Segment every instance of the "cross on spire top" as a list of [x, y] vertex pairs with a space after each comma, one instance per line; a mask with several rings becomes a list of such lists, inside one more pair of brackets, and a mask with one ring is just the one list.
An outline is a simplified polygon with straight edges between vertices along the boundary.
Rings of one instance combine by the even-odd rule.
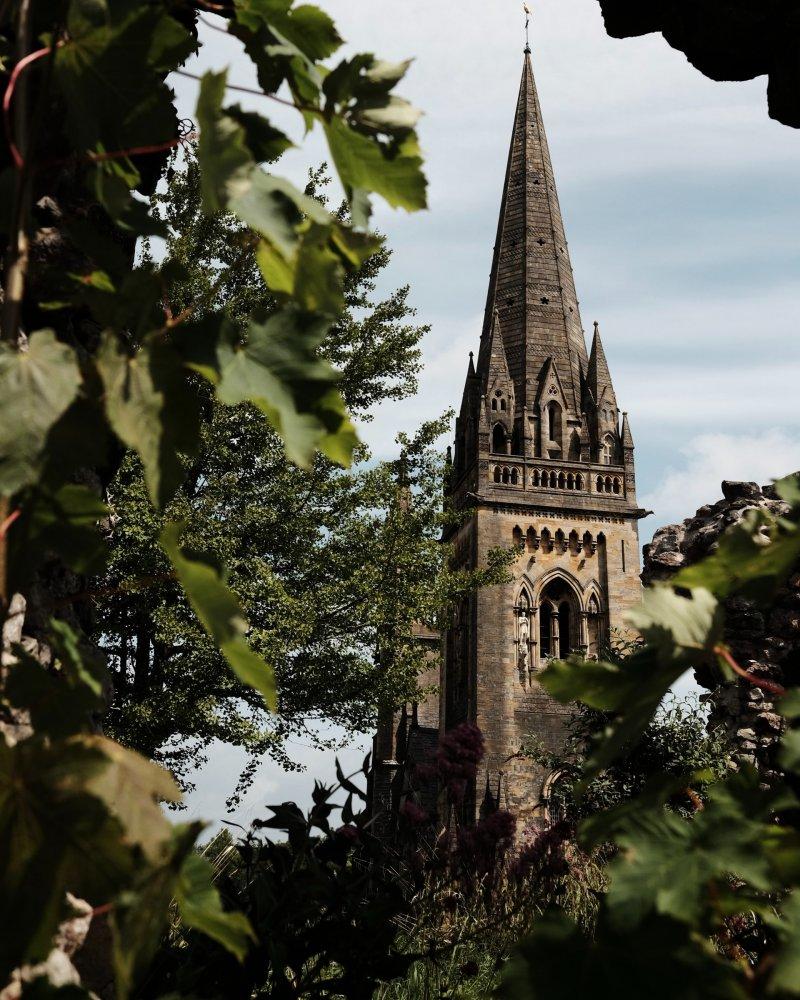
[[531, 53], [529, 38], [529, 26], [531, 15], [531, 11], [527, 3], [523, 3], [523, 8], [525, 15], [525, 38], [526, 42], [524, 51], [527, 55]]

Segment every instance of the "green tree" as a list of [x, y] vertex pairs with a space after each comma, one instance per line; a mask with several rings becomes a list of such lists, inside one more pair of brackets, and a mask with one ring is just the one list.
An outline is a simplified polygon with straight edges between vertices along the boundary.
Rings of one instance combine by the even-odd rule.
[[[305, 469], [287, 460], [280, 438], [254, 406], [227, 407], [208, 401], [199, 449], [176, 496], [161, 514], [151, 508], [139, 459], [129, 454], [109, 489], [111, 554], [95, 616], [95, 639], [109, 651], [116, 694], [105, 725], [116, 739], [165, 764], [185, 781], [213, 738], [246, 748], [250, 755], [234, 800], [265, 753], [293, 768], [288, 738], [320, 739], [307, 723], [324, 718], [350, 731], [368, 731], [380, 710], [413, 698], [425, 651], [410, 639], [415, 620], [436, 626], [456, 595], [503, 572], [502, 557], [488, 573], [456, 574], [448, 571], [449, 550], [438, 541], [446, 519], [442, 511], [442, 459], [432, 446], [448, 421], [425, 424], [413, 440], [405, 440], [401, 487], [396, 463], [375, 461], [363, 444], [356, 449], [354, 465], [346, 471], [320, 455]], [[407, 286], [376, 298], [376, 281], [391, 259], [385, 242], [343, 285], [346, 308], [321, 344], [320, 352], [338, 364], [340, 390], [350, 413], [365, 422], [380, 403], [414, 394], [420, 362], [419, 341], [428, 328], [414, 324]], [[207, 311], [224, 307], [237, 325], [255, 310], [271, 313], [276, 303], [262, 282], [243, 227], [230, 213], [202, 214], [198, 163], [190, 156], [184, 169], [172, 171], [168, 193], [157, 199], [170, 230], [162, 272], [181, 275], [165, 287], [174, 312], [199, 299]], [[181, 596], [158, 542], [165, 519], [188, 522], [187, 541], [223, 561], [250, 625], [250, 644], [275, 666], [279, 692], [278, 715], [266, 713], [258, 693], [225, 671], [219, 653]], [[309, 195], [324, 191], [325, 175], [319, 171], [309, 184]]]

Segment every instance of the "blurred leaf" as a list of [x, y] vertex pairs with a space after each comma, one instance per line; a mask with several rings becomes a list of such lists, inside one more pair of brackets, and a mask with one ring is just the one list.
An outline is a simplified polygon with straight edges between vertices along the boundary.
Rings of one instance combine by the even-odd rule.
[[195, 822], [173, 827], [160, 855], [149, 865], [139, 867], [130, 886], [116, 901], [110, 917], [112, 933], [112, 952], [115, 974], [115, 993], [119, 1000], [126, 1000], [134, 991], [137, 984], [146, 972], [164, 934], [169, 914], [169, 905], [175, 893], [183, 864], [194, 852], [194, 845], [203, 827], [203, 823]]
[[98, 529], [98, 522], [108, 515], [108, 507], [100, 501], [95, 491], [84, 485], [68, 483], [54, 490], [42, 486], [26, 498], [21, 505], [22, 515], [12, 526], [9, 536], [10, 561], [16, 565], [14, 570], [15, 578], [29, 577], [39, 561], [48, 553], [56, 553], [70, 569], [77, 573], [90, 575], [101, 571], [107, 555], [107, 546]]
[[783, 919], [776, 925], [781, 940], [774, 969], [769, 981], [768, 992], [774, 994], [783, 992], [793, 995], [800, 995], [800, 892], [796, 887], [780, 906]]
[[56, 50], [54, 65], [54, 84], [62, 96], [71, 140], [77, 150], [118, 150], [161, 143], [177, 137], [177, 123], [170, 90], [163, 78], [167, 71], [181, 65], [196, 45], [192, 37], [163, 7], [133, 5], [108, 23], [84, 17], [80, 23], [80, 30], [70, 36], [70, 43]]
[[0, 494], [8, 496], [37, 480], [48, 432], [77, 396], [81, 379], [77, 360], [72, 349], [58, 341], [51, 330], [40, 330], [31, 335], [27, 350], [16, 351], [4, 343], [0, 343], [0, 398], [5, 411], [0, 424]]
[[95, 361], [105, 386], [105, 404], [110, 424], [121, 440], [139, 454], [144, 466], [151, 499], [155, 505], [162, 506], [170, 499], [185, 474], [180, 454], [191, 455], [197, 448], [199, 432], [199, 409], [196, 395], [189, 386], [180, 357], [170, 345], [159, 339], [152, 339], [131, 357], [113, 335], [105, 334]]
[[176, 886], [175, 894], [182, 920], [189, 926], [207, 935], [227, 949], [241, 962], [244, 958], [251, 943], [257, 940], [247, 916], [239, 912], [230, 912], [223, 909], [219, 894], [214, 884], [214, 870], [206, 858], [193, 851], [184, 860]]
[[14, 647], [15, 661], [8, 668], [4, 692], [6, 701], [16, 709], [28, 711], [34, 731], [47, 733], [52, 738], [59, 738], [90, 730], [93, 715], [105, 707], [104, 689], [108, 681], [108, 672], [99, 657], [85, 656], [79, 646], [77, 637], [67, 622], [51, 620], [48, 638], [56, 658], [54, 668], [47, 669], [21, 646]]
[[644, 921], [630, 933], [620, 934], [602, 921], [594, 941], [590, 940], [564, 915], [552, 912], [540, 919], [531, 935], [519, 943], [503, 971], [502, 983], [496, 995], [503, 1000], [576, 1000], [579, 996], [619, 1000], [641, 1000], [646, 997], [656, 1000], [745, 1000], [748, 994], [740, 973], [715, 955], [713, 948], [683, 925], [670, 919], [655, 917]]
[[711, 656], [714, 648], [722, 639], [723, 610], [710, 592], [702, 588], [691, 589], [688, 597], [678, 593], [669, 585], [660, 585], [645, 589], [641, 606], [627, 612], [626, 621], [642, 635], [648, 645], [657, 651], [659, 659], [664, 664], [683, 662], [686, 666], [693, 665], [695, 655]]
[[240, 680], [258, 690], [264, 698], [268, 708], [274, 710], [276, 706], [274, 670], [259, 656], [251, 650], [245, 638], [248, 629], [237, 598], [229, 589], [215, 564], [202, 555], [182, 549], [179, 542], [184, 525], [172, 523], [165, 526], [160, 541], [195, 612], [206, 630], [216, 643], [234, 672]]
[[[714, 893], [708, 889], [715, 884], [724, 889], [731, 874], [743, 880], [753, 889], [764, 892], [777, 888], [777, 875], [764, 848], [765, 834], [774, 809], [791, 804], [794, 798], [762, 791], [756, 771], [746, 770], [710, 787], [708, 804], [690, 820], [663, 809], [632, 812], [614, 839], [622, 852], [609, 868], [610, 884], [607, 897], [609, 917], [620, 930], [629, 930], [652, 911], [698, 926], [706, 908], [714, 906]], [[744, 895], [741, 902], [743, 912], [749, 909], [748, 899]]]
[[[781, 530], [776, 519], [764, 510], [752, 510], [746, 512], [741, 522], [733, 526], [720, 538], [717, 549], [708, 557], [692, 566], [683, 569], [670, 581], [673, 586], [691, 588], [704, 587], [721, 600], [732, 594], [739, 594], [763, 606], [767, 604], [795, 567], [800, 556], [800, 532], [796, 526], [784, 522]], [[771, 539], [763, 534], [763, 529], [770, 529]]]

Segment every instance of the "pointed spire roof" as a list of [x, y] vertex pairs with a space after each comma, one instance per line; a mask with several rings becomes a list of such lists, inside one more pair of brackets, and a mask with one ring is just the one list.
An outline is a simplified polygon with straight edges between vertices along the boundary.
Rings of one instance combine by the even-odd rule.
[[603, 387], [612, 386], [611, 377], [600, 336], [599, 323], [595, 321], [594, 326], [594, 331], [588, 367], [587, 380], [590, 389], [596, 401], [600, 399], [600, 394]]
[[529, 55], [526, 51], [516, 107], [490, 279], [477, 372], [484, 376], [489, 360], [494, 313], [498, 311], [509, 370], [515, 384], [517, 401], [526, 406], [535, 394], [537, 380], [546, 358], [553, 356], [571, 408], [578, 413], [580, 397], [580, 365], [588, 360], [554, 175]]
[[623, 412], [622, 430], [621, 435], [623, 448], [630, 449], [634, 449], [634, 444], [632, 435], [629, 424], [627, 412]]
[[505, 348], [500, 323], [499, 313], [495, 309], [489, 335], [488, 348], [488, 360], [483, 369], [483, 379], [484, 391], [493, 380], [511, 381]]

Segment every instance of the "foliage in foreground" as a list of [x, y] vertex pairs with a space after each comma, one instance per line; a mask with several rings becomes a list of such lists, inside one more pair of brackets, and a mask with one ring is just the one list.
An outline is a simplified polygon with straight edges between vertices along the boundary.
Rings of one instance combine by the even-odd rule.
[[[642, 607], [629, 617], [646, 642], [642, 649], [622, 663], [555, 662], [541, 677], [549, 693], [565, 703], [577, 699], [611, 718], [584, 763], [580, 792], [639, 741], [668, 689], [686, 669], [710, 665], [728, 677], [739, 675], [750, 684], [769, 686], [785, 723], [780, 760], [786, 780], [765, 788], [756, 772], [746, 766], [710, 786], [705, 803], [697, 793], [706, 774], [657, 774], [635, 798], [581, 822], [578, 835], [585, 850], [609, 841], [617, 848], [593, 938], [559, 914], [544, 918], [515, 952], [498, 995], [511, 1000], [589, 996], [688, 998], [792, 997], [800, 993], [800, 808], [796, 793], [800, 771], [800, 693], [796, 659], [788, 665], [789, 685], [783, 689], [736, 664], [723, 642], [722, 599], [737, 593], [765, 607], [800, 558], [800, 474], [777, 483], [778, 494], [793, 506], [786, 519], [755, 510], [723, 537], [715, 554], [646, 592]], [[687, 796], [695, 805], [690, 817], [665, 807], [674, 796]]]
[[[226, 71], [206, 71], [196, 101], [202, 209], [205, 214], [232, 212], [242, 224], [242, 254], [254, 254], [277, 308], [268, 314], [254, 307], [238, 328], [222, 308], [203, 311], [208, 291], [179, 305], [169, 299], [181, 266], [131, 268], [137, 238], [169, 235], [140, 196], [152, 194], [165, 167], [165, 152], [180, 145], [184, 135], [166, 81], [198, 47], [198, 14], [209, 4], [167, 0], [54, 0], [52, 3], [15, 3], [0, 6], [6, 126], [0, 163], [4, 210], [0, 222], [5, 249], [0, 343], [0, 612], [7, 619], [14, 594], [25, 596], [38, 641], [4, 650], [0, 741], [0, 985], [15, 969], [46, 959], [61, 921], [70, 915], [69, 893], [82, 897], [111, 923], [113, 946], [102, 958], [112, 968], [117, 998], [130, 997], [160, 939], [171, 898], [187, 922], [242, 959], [254, 934], [244, 915], [224, 912], [206, 866], [195, 858], [198, 824], [172, 827], [160, 804], [179, 793], [166, 771], [92, 731], [108, 685], [67, 618], [81, 591], [69, 574], [95, 575], [104, 566], [105, 549], [96, 524], [110, 514], [94, 488], [129, 448], [143, 466], [150, 503], [162, 509], [184, 480], [188, 461], [199, 451], [202, 412], [210, 398], [223, 407], [250, 402], [279, 434], [289, 459], [308, 466], [318, 450], [332, 462], [349, 466], [357, 439], [339, 387], [339, 376], [319, 348], [344, 307], [344, 280], [379, 248], [380, 240], [368, 232], [371, 195], [415, 211], [425, 206], [425, 180], [415, 130], [418, 112], [394, 92], [409, 63], [387, 63], [363, 53], [330, 63], [343, 41], [322, 9], [289, 0], [245, 1], [212, 6], [252, 63], [264, 94], [293, 106], [307, 131], [317, 125], [348, 200], [349, 222], [264, 167], [292, 143], [263, 116], [229, 101]], [[185, 543], [183, 523], [164, 524], [159, 543], [188, 606], [218, 649], [232, 675], [257, 691], [268, 708], [276, 704], [274, 670], [253, 645], [241, 606], [219, 561]], [[15, 596], [17, 621], [25, 610], [25, 599]], [[70, 996], [88, 996], [87, 989], [71, 986]], [[41, 980], [25, 992], [49, 990]]]

